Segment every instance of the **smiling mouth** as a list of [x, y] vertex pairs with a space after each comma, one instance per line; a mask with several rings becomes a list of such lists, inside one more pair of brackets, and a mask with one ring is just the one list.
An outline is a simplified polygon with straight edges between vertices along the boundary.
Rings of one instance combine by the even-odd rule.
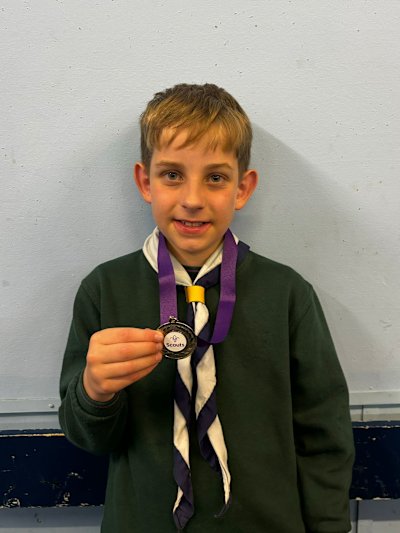
[[193, 221], [182, 220], [178, 220], [180, 223], [187, 227], [200, 227], [205, 224], [207, 224], [207, 222]]

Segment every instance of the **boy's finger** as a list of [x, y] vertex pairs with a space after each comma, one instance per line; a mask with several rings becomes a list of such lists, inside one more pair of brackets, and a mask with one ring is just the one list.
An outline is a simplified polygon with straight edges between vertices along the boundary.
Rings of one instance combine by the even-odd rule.
[[128, 376], [135, 381], [133, 378], [136, 374], [145, 372], [147, 370], [158, 365], [162, 358], [161, 353], [156, 354], [127, 361], [114, 363], [107, 366], [107, 379], [112, 379], [110, 380], [128, 378]]
[[111, 364], [115, 362], [122, 362], [145, 357], [161, 352], [163, 348], [163, 344], [158, 342], [143, 342], [131, 342], [119, 343], [111, 345], [107, 345], [103, 349], [103, 362], [107, 364]]
[[153, 371], [157, 367], [158, 363], [157, 364], [148, 366], [148, 367], [140, 371], [138, 371], [132, 374], [122, 376], [122, 377], [111, 378], [109, 381], [112, 390], [117, 392], [136, 382], [145, 377]]
[[150, 342], [161, 342], [163, 338], [163, 334], [159, 331], [145, 328], [147, 329], [125, 327], [119, 328], [110, 328], [98, 331], [91, 337], [97, 342], [105, 345], [112, 344], [149, 341]]

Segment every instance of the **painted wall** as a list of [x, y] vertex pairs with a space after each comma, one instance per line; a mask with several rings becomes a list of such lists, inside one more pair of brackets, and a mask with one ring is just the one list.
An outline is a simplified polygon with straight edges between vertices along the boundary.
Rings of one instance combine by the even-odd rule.
[[216, 82], [231, 91], [246, 108], [255, 128], [253, 163], [260, 170], [261, 182], [257, 194], [233, 227], [256, 251], [293, 266], [314, 284], [322, 300], [352, 390], [398, 390], [400, 381], [398, 284], [400, 187], [398, 177], [399, 31], [400, 4], [394, 0], [338, 2], [234, 1], [229, 3], [169, 1], [135, 2], [124, 0], [103, 2], [4, 0], [1, 12], [2, 37], [1, 160], [1, 359], [0, 389], [2, 398], [57, 397], [57, 382], [74, 296], [81, 278], [99, 262], [138, 248], [153, 225], [147, 208], [138, 198], [131, 180], [133, 162], [138, 158], [138, 116], [153, 93], [177, 82]]

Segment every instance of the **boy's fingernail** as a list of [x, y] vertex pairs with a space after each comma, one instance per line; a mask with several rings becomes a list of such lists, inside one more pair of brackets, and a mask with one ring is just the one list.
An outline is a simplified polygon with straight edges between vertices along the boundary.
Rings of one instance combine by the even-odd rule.
[[155, 342], [162, 342], [164, 338], [164, 336], [161, 332], [157, 332], [156, 334], [155, 332], [154, 338]]

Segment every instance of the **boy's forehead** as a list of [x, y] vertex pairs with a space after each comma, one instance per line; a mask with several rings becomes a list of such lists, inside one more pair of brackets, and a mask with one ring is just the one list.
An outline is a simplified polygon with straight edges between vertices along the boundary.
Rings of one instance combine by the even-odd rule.
[[218, 152], [220, 151], [227, 155], [236, 157], [236, 154], [232, 148], [228, 145], [227, 140], [221, 131], [220, 132], [210, 131], [198, 137], [189, 129], [164, 128], [161, 133], [156, 148], [159, 153], [169, 149], [176, 150], [187, 148], [193, 149], [193, 148], [202, 150], [206, 154], [212, 152]]

